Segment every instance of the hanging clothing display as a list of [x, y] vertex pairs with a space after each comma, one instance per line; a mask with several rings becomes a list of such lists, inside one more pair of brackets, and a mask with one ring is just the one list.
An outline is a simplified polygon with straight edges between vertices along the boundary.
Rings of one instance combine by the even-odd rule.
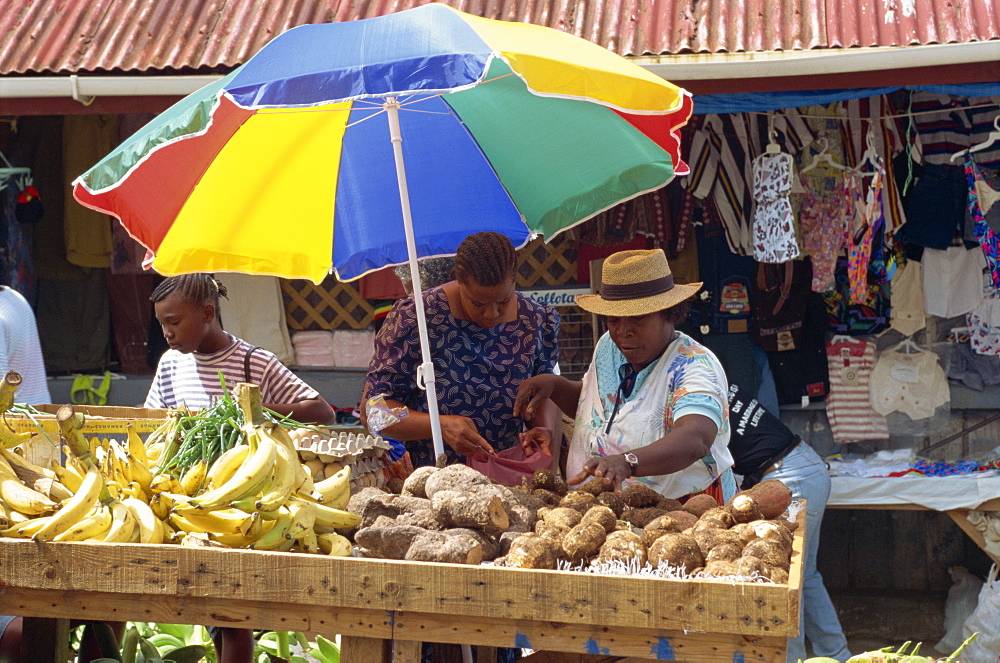
[[870, 402], [870, 378], [875, 362], [875, 345], [868, 340], [836, 335], [826, 346], [830, 388], [826, 403], [826, 411], [834, 441], [840, 443], [848, 443], [866, 440], [889, 439], [888, 427], [884, 416], [872, 409]]
[[[991, 226], [988, 219], [1000, 207], [997, 203], [996, 192], [983, 177], [976, 160], [971, 153], [965, 156], [965, 173], [968, 191], [967, 208], [973, 219], [973, 235], [979, 242], [993, 288], [1000, 289], [1000, 233]], [[987, 193], [986, 197], [980, 194]]]
[[[66, 245], [66, 257], [69, 262], [86, 268], [110, 268], [113, 248], [111, 225], [111, 217], [82, 206], [73, 199], [71, 188], [65, 187], [66, 202], [64, 212], [64, 234]], [[69, 115], [64, 118], [63, 164], [66, 173], [82, 173], [106, 155], [117, 145], [118, 133], [117, 117], [100, 115]]]
[[799, 251], [795, 236], [793, 212], [789, 197], [793, 173], [793, 161], [790, 154], [780, 153], [763, 153], [753, 161], [753, 196], [755, 205], [753, 223], [753, 255], [757, 261], [765, 263], [781, 263], [798, 258]]
[[982, 252], [976, 249], [968, 250], [960, 247], [951, 247], [944, 251], [925, 249], [922, 257], [925, 305], [927, 314], [948, 318], [964, 315], [969, 312], [977, 305], [984, 295], [984, 286], [983, 270], [985, 262]]
[[946, 377], [935, 353], [925, 350], [907, 352], [902, 349], [889, 349], [880, 355], [871, 373], [870, 401], [873, 409], [884, 416], [897, 411], [915, 420], [927, 419], [933, 416], [935, 409], [949, 402], [950, 394]]
[[835, 275], [836, 260], [846, 244], [848, 223], [852, 217], [853, 207], [844, 177], [836, 174], [819, 179], [821, 188], [816, 188], [817, 178], [807, 178], [810, 173], [802, 176], [803, 193], [799, 194], [799, 224], [803, 246], [812, 263], [813, 271], [811, 287], [814, 292], [822, 293], [836, 286]]
[[892, 304], [890, 320], [890, 327], [898, 331], [904, 336], [911, 336], [926, 326], [925, 302], [923, 289], [922, 266], [918, 261], [910, 260], [905, 266], [897, 267], [890, 283], [890, 299]]
[[849, 303], [853, 305], [866, 305], [871, 303], [871, 294], [868, 285], [882, 283], [885, 279], [884, 262], [878, 262], [884, 258], [884, 229], [885, 221], [882, 202], [882, 170], [876, 170], [872, 176], [871, 186], [866, 192], [859, 182], [862, 176], [855, 174], [850, 178], [855, 181], [850, 189], [854, 194], [855, 207], [860, 211], [860, 227], [851, 228], [850, 237], [846, 243], [847, 247], [849, 290]]
[[848, 275], [848, 259], [840, 256], [837, 260], [835, 275], [836, 287], [825, 292], [822, 297], [826, 304], [829, 330], [836, 334], [844, 334], [854, 336], [876, 335], [889, 328], [892, 307], [889, 283], [870, 284], [866, 286], [866, 304], [852, 304], [850, 294], [853, 285]]
[[973, 350], [980, 355], [1000, 355], [1000, 294], [994, 292], [983, 298], [967, 316], [967, 322], [969, 329], [970, 343]]

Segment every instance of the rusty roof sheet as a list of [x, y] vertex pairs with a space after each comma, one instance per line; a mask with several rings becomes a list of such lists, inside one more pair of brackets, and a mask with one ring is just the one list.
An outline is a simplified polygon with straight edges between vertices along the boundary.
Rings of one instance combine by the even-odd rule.
[[[729, 53], [964, 43], [1000, 38], [1000, 2], [986, 0], [701, 0], [446, 0], [448, 4], [466, 12], [490, 18], [525, 21], [568, 31], [629, 57], [691, 53]], [[0, 0], [0, 74], [227, 71], [248, 59], [274, 36], [296, 25], [366, 18], [425, 4], [423, 0]]]

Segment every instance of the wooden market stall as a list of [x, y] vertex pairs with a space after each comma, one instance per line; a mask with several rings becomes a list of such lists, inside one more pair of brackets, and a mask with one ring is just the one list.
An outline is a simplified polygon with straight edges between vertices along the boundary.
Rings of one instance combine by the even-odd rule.
[[796, 529], [788, 584], [737, 583], [720, 580], [675, 580], [355, 558], [336, 558], [303, 554], [187, 547], [171, 545], [46, 543], [0, 538], [0, 613], [29, 617], [25, 625], [24, 660], [65, 662], [69, 618], [115, 621], [136, 620], [311, 632], [330, 637], [342, 634], [342, 661], [419, 661], [421, 641], [473, 644], [490, 647], [519, 647], [567, 654], [566, 660], [578, 660], [583, 653], [646, 659], [709, 662], [724, 660], [785, 661], [786, 639], [798, 633], [804, 525]]

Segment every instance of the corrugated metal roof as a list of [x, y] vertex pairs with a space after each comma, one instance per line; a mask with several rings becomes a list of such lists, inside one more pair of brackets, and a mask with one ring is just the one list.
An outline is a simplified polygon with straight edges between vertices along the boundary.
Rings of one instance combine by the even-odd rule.
[[[1000, 39], [1000, 3], [989, 0], [448, 0], [447, 4], [478, 16], [534, 23], [568, 31], [627, 56], [662, 55], [685, 53], [727, 53], [960, 43]], [[245, 61], [273, 37], [295, 25], [366, 18], [425, 4], [425, 0], [0, 0], [0, 74], [228, 70]]]

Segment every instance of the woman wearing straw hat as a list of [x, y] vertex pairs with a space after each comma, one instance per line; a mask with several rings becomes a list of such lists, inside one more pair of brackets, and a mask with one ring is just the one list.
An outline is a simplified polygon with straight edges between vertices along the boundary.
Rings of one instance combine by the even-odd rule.
[[604, 260], [600, 294], [576, 296], [577, 305], [604, 318], [608, 331], [599, 340], [590, 366], [581, 383], [551, 374], [528, 378], [520, 384], [514, 406], [515, 415], [530, 418], [547, 397], [576, 420], [566, 465], [567, 483], [576, 484], [593, 475], [617, 486], [623, 482], [642, 482], [671, 499], [706, 491], [722, 503], [737, 491], [731, 469], [733, 459], [727, 447], [729, 438], [727, 381], [724, 370], [712, 352], [675, 328], [687, 315], [690, 300], [702, 284], [675, 285], [665, 254], [658, 249], [622, 251]]

